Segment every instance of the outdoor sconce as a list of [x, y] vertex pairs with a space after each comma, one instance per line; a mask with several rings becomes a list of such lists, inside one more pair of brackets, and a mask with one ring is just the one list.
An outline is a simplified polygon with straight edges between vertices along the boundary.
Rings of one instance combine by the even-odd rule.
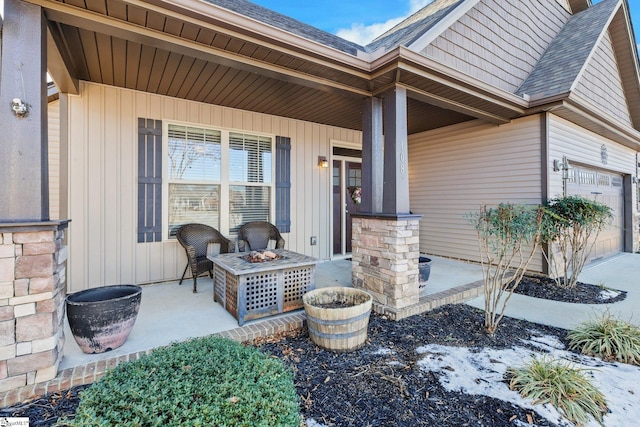
[[18, 118], [22, 118], [26, 116], [28, 114], [30, 105], [18, 98], [14, 98], [10, 104], [12, 109], [14, 113]]
[[562, 160], [555, 159], [553, 162], [553, 170], [557, 172], [558, 171], [562, 171], [562, 179], [564, 180], [568, 180], [569, 178], [569, 171], [572, 169], [568, 162], [567, 156], [563, 156]]
[[327, 168], [329, 167], [329, 163], [326, 157], [322, 156], [319, 156], [318, 159], [318, 166], [321, 168]]

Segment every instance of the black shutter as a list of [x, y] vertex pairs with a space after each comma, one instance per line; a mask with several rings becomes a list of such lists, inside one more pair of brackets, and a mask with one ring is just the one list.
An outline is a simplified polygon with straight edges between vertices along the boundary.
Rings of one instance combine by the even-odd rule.
[[162, 121], [158, 120], [139, 118], [138, 123], [138, 242], [158, 242], [162, 240]]
[[291, 141], [290, 137], [284, 137], [276, 136], [276, 193], [276, 198], [275, 202], [276, 208], [276, 212], [275, 225], [281, 233], [286, 233], [290, 232], [291, 225], [290, 202], [291, 174], [290, 163]]

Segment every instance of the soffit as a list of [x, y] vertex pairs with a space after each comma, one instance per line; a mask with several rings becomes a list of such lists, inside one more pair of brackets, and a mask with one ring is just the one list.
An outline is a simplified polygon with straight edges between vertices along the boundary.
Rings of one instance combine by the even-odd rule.
[[[398, 60], [373, 64], [326, 47], [306, 46], [307, 40], [289, 42], [279, 29], [272, 29], [278, 34], [257, 34], [255, 29], [239, 28], [217, 16], [204, 16], [177, 6], [191, 0], [177, 1], [173, 4], [159, 0], [144, 2], [137, 0], [26, 0], [42, 5], [50, 22], [50, 34], [72, 79], [83, 80], [185, 99], [352, 129], [361, 129], [363, 100], [396, 83], [407, 86], [410, 99], [408, 105], [408, 131], [414, 133], [476, 118], [503, 123], [523, 112], [515, 103], [500, 101], [501, 96], [471, 84], [462, 85], [447, 72], [435, 72], [423, 64], [418, 68]], [[215, 8], [206, 2], [190, 2], [202, 7]], [[61, 91], [73, 93], [73, 89], [61, 87]], [[425, 61], [424, 57], [417, 55], [417, 62]], [[407, 53], [401, 48], [399, 57]]]

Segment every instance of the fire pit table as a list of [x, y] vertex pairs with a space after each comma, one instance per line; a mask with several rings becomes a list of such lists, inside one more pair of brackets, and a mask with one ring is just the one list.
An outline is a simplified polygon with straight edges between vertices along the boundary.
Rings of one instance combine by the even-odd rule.
[[253, 262], [248, 257], [249, 253], [227, 253], [207, 257], [214, 263], [214, 301], [218, 302], [237, 319], [241, 327], [246, 321], [294, 310], [303, 307], [303, 295], [308, 291], [315, 289], [315, 269], [319, 259], [282, 249], [276, 249], [269, 251], [278, 255], [278, 259]]

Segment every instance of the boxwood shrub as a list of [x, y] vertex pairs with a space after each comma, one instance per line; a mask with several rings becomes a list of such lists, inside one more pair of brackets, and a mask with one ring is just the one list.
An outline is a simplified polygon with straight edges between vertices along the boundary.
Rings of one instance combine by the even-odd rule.
[[207, 337], [187, 341], [156, 350], [152, 353], [135, 361], [121, 364], [108, 371], [103, 378], [84, 391], [74, 419], [63, 421], [63, 425], [78, 426], [110, 426], [114, 425], [133, 426], [300, 426], [299, 402], [293, 382], [293, 374], [277, 359], [265, 355], [255, 348], [247, 347], [233, 341], [217, 337]]

